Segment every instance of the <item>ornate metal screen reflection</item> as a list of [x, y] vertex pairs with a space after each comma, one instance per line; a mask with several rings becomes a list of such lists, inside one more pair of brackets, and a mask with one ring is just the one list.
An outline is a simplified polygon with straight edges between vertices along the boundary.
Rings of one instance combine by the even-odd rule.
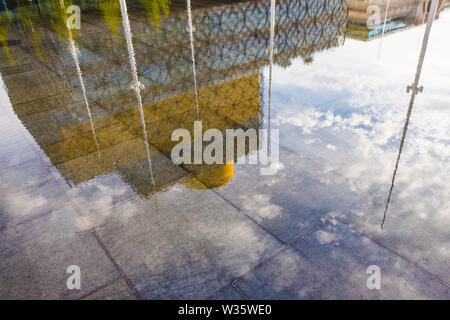
[[[198, 69], [206, 68], [218, 71], [224, 76], [229, 69], [232, 77], [257, 70], [263, 65], [268, 64], [269, 18], [270, 0], [243, 2], [194, 10], [193, 17], [195, 29], [196, 50]], [[276, 31], [274, 45], [277, 51], [274, 56], [274, 62], [284, 65], [291, 59], [298, 56], [309, 56], [314, 52], [341, 45], [344, 40], [347, 12], [346, 1], [338, 0], [298, 1], [284, 0], [277, 1], [276, 12]], [[173, 70], [172, 73], [166, 72], [174, 56], [182, 56], [189, 61], [188, 42], [185, 29], [186, 21], [184, 16], [172, 15], [161, 27], [165, 30], [160, 34], [153, 34], [151, 39], [147, 38], [146, 42], [164, 50], [167, 55], [165, 66], [159, 64], [159, 72], [149, 79], [160, 84], [170, 82], [170, 78], [176, 78], [181, 70]], [[217, 74], [212, 73], [210, 78], [203, 78], [204, 84], [212, 83], [216, 81]], [[185, 50], [180, 50], [184, 44]], [[140, 31], [138, 26], [136, 33]]]
[[[96, 147], [91, 138], [89, 120], [84, 107], [78, 78], [74, 70], [74, 62], [66, 43], [67, 35], [47, 20], [37, 15], [28, 15], [26, 23], [18, 19], [8, 26], [9, 53], [15, 64], [0, 67], [13, 107], [24, 124], [68, 182], [76, 184], [115, 170], [141, 193], [148, 187], [136, 185], [145, 180], [137, 171], [145, 157], [138, 140], [142, 135], [134, 93], [130, 89], [130, 76], [127, 52], [123, 36], [115, 34], [121, 22], [113, 7], [106, 10], [92, 10], [93, 2], [89, 0], [82, 12], [83, 20], [82, 29], [74, 33], [74, 40], [80, 50], [79, 55], [84, 84], [100, 146], [101, 160], [95, 155]], [[205, 129], [243, 127], [259, 128], [262, 120], [262, 68], [269, 63], [270, 0], [231, 3], [192, 9], [200, 115]], [[178, 127], [191, 128], [195, 115], [194, 88], [189, 37], [186, 30], [187, 20], [185, 10], [174, 11], [155, 25], [155, 20], [133, 1], [128, 0], [134, 48], [140, 81], [146, 86], [142, 91], [143, 106], [148, 129], [149, 142], [161, 152], [169, 152], [174, 143], [170, 141], [170, 133]], [[276, 28], [274, 38], [274, 62], [282, 66], [288, 66], [293, 58], [301, 56], [307, 64], [315, 52], [343, 44], [347, 13], [346, 0], [320, 0], [308, 1], [278, 0], [276, 8]], [[31, 56], [25, 65], [19, 51]], [[101, 4], [109, 1], [94, 1]]]

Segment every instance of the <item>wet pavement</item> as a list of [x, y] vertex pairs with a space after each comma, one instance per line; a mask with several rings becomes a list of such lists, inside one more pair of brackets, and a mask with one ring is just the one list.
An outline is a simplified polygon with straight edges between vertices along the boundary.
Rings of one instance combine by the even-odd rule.
[[[352, 36], [348, 2], [339, 0], [275, 0], [275, 21], [271, 24], [271, 1], [192, 1], [191, 18], [183, 1], [123, 1], [93, 1], [81, 5], [81, 28], [69, 31], [64, 22], [67, 16], [54, 1], [42, 1], [40, 12], [35, 5], [14, 6], [1, 12], [0, 52], [0, 299], [450, 299], [450, 148], [449, 144], [450, 118], [449, 53], [450, 9], [442, 6], [432, 28], [419, 82], [424, 92], [406, 92], [416, 73], [426, 24], [413, 25], [371, 40]], [[175, 164], [171, 158], [173, 130], [184, 127], [193, 134], [195, 120], [202, 120], [203, 129], [279, 129], [279, 164], [274, 175], [261, 175], [262, 164], [237, 163], [263, 149], [266, 140], [259, 138], [256, 151], [249, 147], [225, 164]], [[67, 286], [69, 264], [81, 267], [81, 289], [70, 290]], [[381, 289], [369, 289], [367, 267], [374, 265], [381, 269]], [[415, 98], [406, 136], [401, 139], [412, 93]], [[384, 225], [380, 227], [392, 183], [390, 200]], [[393, 183], [393, 171], [401, 153]]]

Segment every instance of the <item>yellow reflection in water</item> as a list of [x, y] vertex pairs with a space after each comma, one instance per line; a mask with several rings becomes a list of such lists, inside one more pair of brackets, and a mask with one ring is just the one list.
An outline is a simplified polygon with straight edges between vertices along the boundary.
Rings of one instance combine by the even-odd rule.
[[99, 8], [103, 17], [105, 23], [112, 35], [116, 42], [120, 42], [118, 41], [121, 40], [121, 36], [120, 32], [122, 25], [122, 19], [120, 9], [120, 5], [119, 1], [111, 0], [106, 0], [108, 1], [103, 1], [99, 3]]
[[159, 27], [161, 23], [161, 16], [163, 16], [167, 18], [169, 15], [170, 10], [169, 6], [171, 2], [170, 0], [140, 0], [141, 3], [144, 7], [147, 16], [150, 20], [154, 26], [154, 30], [159, 30]]
[[0, 41], [1, 45], [7, 56], [10, 64], [11, 66], [15, 65], [15, 63], [9, 51], [8, 40], [8, 33], [12, 19], [9, 12], [8, 12], [4, 14], [0, 14]]
[[18, 0], [16, 9], [0, 14], [0, 42], [9, 60], [11, 66], [15, 66], [15, 62], [10, 53], [8, 41], [10, 38], [10, 32], [14, 32], [11, 28], [13, 24], [17, 24], [17, 28], [29, 31], [25, 39], [31, 43], [37, 56], [42, 61], [46, 61], [41, 51], [42, 37], [40, 33], [40, 28], [42, 28], [37, 21], [40, 21], [52, 29], [52, 31], [61, 36], [60, 41], [69, 38], [69, 31], [67, 27], [67, 22], [68, 16], [65, 9], [73, 4], [73, 0], [51, 0], [41, 3], [40, 7], [23, 0]]
[[[214, 168], [214, 166], [208, 166], [208, 170], [202, 171], [196, 175], [199, 180], [194, 178], [182, 181], [182, 183], [189, 188], [198, 190], [202, 190], [224, 186], [233, 177], [234, 169], [234, 162], [232, 161], [224, 165], [218, 165]], [[213, 167], [213, 169], [209, 168]]]

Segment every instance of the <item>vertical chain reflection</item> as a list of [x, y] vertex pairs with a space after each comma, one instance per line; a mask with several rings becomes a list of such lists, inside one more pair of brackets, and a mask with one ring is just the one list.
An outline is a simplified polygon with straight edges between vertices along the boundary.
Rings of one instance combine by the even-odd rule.
[[[93, 132], [93, 138], [97, 149], [98, 157], [100, 157], [100, 150], [96, 134], [92, 116], [85, 88], [82, 71], [81, 71], [79, 59], [79, 50], [74, 41], [72, 33], [69, 25], [67, 23], [67, 27], [69, 36], [69, 48], [73, 59], [75, 63], [78, 79], [80, 84], [84, 102], [86, 107], [90, 123], [92, 134]], [[64, 5], [64, 0], [61, 0], [60, 3], [62, 9], [64, 10], [65, 6]]]
[[271, 0], [270, 15], [270, 31], [269, 54], [269, 77], [268, 100], [268, 129], [267, 142], [268, 144], [267, 149], [267, 153], [268, 159], [271, 159], [271, 146], [270, 142], [271, 132], [270, 134], [271, 128], [271, 109], [272, 87], [272, 81], [273, 63], [274, 41], [275, 26], [276, 0]]
[[187, 30], [189, 34], [190, 40], [191, 57], [193, 70], [194, 83], [195, 99], [196, 106], [197, 120], [201, 120], [199, 118], [199, 112], [198, 91], [197, 84], [196, 69], [195, 54], [194, 41], [193, 34], [194, 30], [192, 21], [191, 2], [190, 0], [187, 0], [187, 7], [188, 23]]
[[137, 72], [134, 50], [132, 40], [132, 35], [129, 22], [127, 8], [125, 0], [120, 0], [120, 5], [123, 25], [124, 33], [127, 44], [128, 55], [132, 74], [133, 78], [132, 82], [131, 87], [135, 92], [136, 98], [138, 103], [138, 107], [139, 111], [141, 124], [143, 132], [143, 136], [146, 149], [147, 158], [150, 172], [151, 181], [153, 185], [155, 204], [156, 213], [159, 214], [156, 190], [156, 186], [154, 178], [151, 158], [150, 153], [150, 148], [148, 140], [146, 125], [143, 111], [142, 100], [140, 90], [144, 88], [138, 77]]
[[415, 79], [413, 84], [408, 86], [407, 89], [412, 91], [411, 97], [408, 109], [400, 143], [393, 174], [390, 188], [381, 224], [381, 228], [382, 230], [386, 219], [386, 216], [395, 182], [397, 172], [401, 154], [403, 149], [405, 139], [416, 94], [422, 91], [421, 86], [419, 89], [419, 81], [424, 60], [428, 42], [431, 29], [435, 16], [437, 9], [437, 5], [439, 0], [432, 0], [432, 2], [428, 18], [428, 20], [425, 32], [423, 39], [421, 51], [416, 71]]

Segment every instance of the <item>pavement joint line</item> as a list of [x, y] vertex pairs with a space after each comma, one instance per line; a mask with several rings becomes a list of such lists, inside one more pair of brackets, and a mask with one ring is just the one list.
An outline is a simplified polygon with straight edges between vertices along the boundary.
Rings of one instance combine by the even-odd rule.
[[115, 278], [114, 278], [110, 281], [109, 281], [104, 284], [97, 287], [89, 292], [84, 294], [76, 299], [77, 300], [82, 300], [99, 291], [102, 289], [103, 289], [110, 285], [116, 281], [123, 278], [122, 277], [121, 275], [120, 275]]
[[128, 198], [116, 202], [111, 205], [111, 206], [93, 211], [93, 213], [98, 213], [110, 210], [119, 206], [135, 199], [139, 197], [139, 196], [137, 193], [129, 197], [126, 197]]
[[7, 226], [1, 231], [3, 232], [8, 230], [13, 229], [23, 224], [25, 224], [33, 221], [39, 218], [44, 217], [51, 214], [55, 211], [59, 210], [59, 209], [63, 208], [64, 205], [62, 205], [58, 207], [51, 210], [46, 211], [42, 213], [28, 217], [29, 218], [25, 217], [23, 220], [19, 221], [16, 223], [9, 226]]
[[[34, 98], [34, 99], [23, 102], [17, 103], [16, 106], [27, 105], [31, 104], [32, 103], [38, 102], [41, 100], [49, 99], [54, 98], [61, 96], [61, 94], [53, 94], [55, 95], [50, 95], [43, 97]], [[24, 114], [21, 116], [27, 117], [41, 113], [47, 112], [51, 110], [53, 110], [53, 108], [49, 107], [49, 109], [38, 111]], [[27, 51], [20, 46], [19, 46], [21, 49], [28, 53]], [[43, 62], [39, 62], [39, 65], [43, 65], [44, 64]], [[25, 71], [21, 73], [27, 73], [30, 71]], [[55, 71], [51, 71], [54, 73], [55, 73]], [[40, 69], [35, 69], [38, 70]]]
[[[22, 166], [28, 162], [33, 162], [37, 159], [42, 159], [38, 154], [38, 157], [25, 160], [25, 161], [5, 167], [0, 169], [0, 174], [3, 174], [4, 171], [8, 171], [14, 169], [14, 167]], [[49, 169], [53, 166], [51, 164], [47, 163], [44, 161], [41, 165], [41, 167], [46, 167], [44, 168]], [[32, 187], [41, 183], [43, 183], [49, 180], [51, 180], [47, 178], [47, 179], [41, 181], [33, 185], [32, 185], [28, 187]]]
[[27, 186], [26, 187], [14, 192], [8, 193], [4, 193], [4, 195], [0, 198], [4, 199], [10, 197], [16, 197], [21, 195], [25, 192], [31, 189], [36, 187], [40, 187], [51, 181], [53, 181], [53, 178], [51, 177], [46, 177], [45, 179], [41, 181], [31, 185]]
[[327, 218], [324, 222], [318, 225], [317, 225], [310, 230], [305, 233], [287, 245], [291, 246], [296, 242], [301, 241], [306, 238], [314, 232], [323, 227], [328, 223], [329, 223], [329, 221]]
[[288, 248], [286, 245], [284, 245], [273, 253], [273, 254], [258, 263], [253, 267], [252, 267], [245, 272], [239, 276], [233, 279], [207, 297], [206, 300], [207, 300], [214, 296], [220, 291], [229, 285], [231, 285], [236, 282], [240, 280], [246, 275], [253, 270], [276, 255], [282, 252]]
[[400, 254], [386, 246], [382, 244], [378, 241], [374, 239], [373, 239], [364, 233], [355, 228], [348, 223], [338, 217], [335, 217], [331, 220], [334, 220], [339, 223], [343, 224], [353, 231], [368, 239], [375, 244], [384, 249], [390, 252], [400, 258], [404, 260], [411, 265], [416, 268], [425, 273], [431, 277], [435, 280], [439, 282], [443, 285], [448, 288], [450, 288], [450, 285], [433, 273], [427, 270], [426, 269], [415, 262], [404, 256]]
[[247, 214], [245, 210], [242, 209], [224, 196], [220, 193], [214, 188], [210, 188], [210, 186], [199, 178], [194, 174], [183, 168], [183, 169], [192, 174], [193, 174], [194, 178], [201, 182], [203, 184], [207, 187], [213, 192], [237, 210], [237, 211], [245, 216], [254, 223], [274, 238], [279, 242], [285, 246], [286, 242], [282, 240], [269, 230], [265, 227], [259, 223], [253, 218]]
[[137, 290], [128, 277], [119, 265], [106, 247], [101, 240], [97, 234], [94, 228], [90, 228], [91, 232], [93, 236], [94, 236], [98, 243], [104, 251], [110, 261], [119, 272], [121, 276], [125, 281], [133, 293], [138, 299], [142, 300], [142, 296], [141, 295]]
[[[232, 206], [251, 221], [261, 228], [279, 242], [285, 246], [286, 242], [282, 240], [272, 232], [258, 222], [252, 217], [247, 214], [247, 212], [236, 205], [233, 202], [226, 198], [221, 194], [214, 189], [211, 189], [213, 192]], [[196, 177], [197, 179], [203, 183], [205, 183], [199, 179]], [[208, 187], [207, 183], [205, 185]]]
[[285, 244], [284, 246], [277, 250], [270, 256], [256, 264], [256, 265], [248, 270], [225, 285], [214, 292], [209, 296], [205, 299], [209, 299], [214, 296], [220, 291], [226, 287], [226, 286], [235, 284], [236, 282], [240, 280], [244, 277], [249, 273], [254, 270], [259, 266], [262, 265], [277, 255], [290, 248], [293, 243], [304, 239], [328, 223], [328, 220], [327, 220], [321, 224], [316, 226], [302, 235], [300, 237], [288, 244]]
[[231, 286], [241, 294], [245, 299], [246, 300], [251, 300], [247, 294], [235, 283], [235, 282], [234, 280], [231, 284]]

